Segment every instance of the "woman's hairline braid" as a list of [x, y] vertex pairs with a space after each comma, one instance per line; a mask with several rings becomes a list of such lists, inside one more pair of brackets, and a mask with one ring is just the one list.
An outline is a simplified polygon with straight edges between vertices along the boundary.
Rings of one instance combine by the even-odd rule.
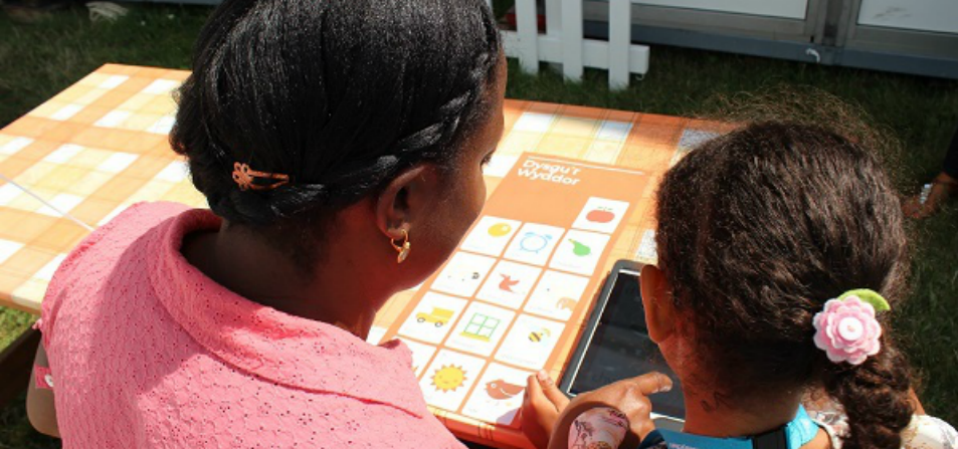
[[[438, 109], [443, 117], [440, 121], [434, 123], [398, 140], [391, 151], [379, 157], [376, 166], [387, 160], [390, 165], [398, 164], [402, 155], [418, 153], [419, 160], [429, 158], [432, 154], [424, 154], [425, 150], [438, 145], [447, 144], [455, 137], [463, 118], [462, 114], [466, 107], [482, 101], [482, 94], [488, 86], [489, 82], [488, 75], [494, 71], [499, 58], [500, 42], [498, 31], [494, 26], [490, 26], [489, 11], [482, 10], [485, 16], [481, 22], [486, 29], [487, 41], [490, 45], [486, 50], [476, 56], [473, 68], [469, 73], [471, 89], [450, 100]], [[426, 142], [410, 147], [409, 143], [414, 142], [418, 135], [424, 133], [433, 128], [438, 128], [443, 130]], [[338, 181], [361, 174], [365, 170], [361, 169], [356, 172], [339, 177]], [[384, 171], [391, 174], [394, 167]], [[417, 161], [403, 161], [409, 163], [414, 163]], [[327, 184], [336, 184], [335, 180]], [[381, 178], [388, 178], [387, 174]]]
[[[447, 102], [439, 108], [445, 118], [398, 140], [392, 151], [379, 156], [373, 164], [367, 164], [361, 168], [336, 177], [331, 181], [325, 183], [295, 184], [280, 187], [270, 193], [269, 207], [277, 219], [281, 219], [300, 213], [323, 201], [322, 195], [327, 195], [336, 190], [346, 179], [364, 179], [369, 180], [353, 189], [347, 188], [338, 192], [342, 197], [340, 201], [349, 202], [358, 196], [375, 188], [395, 173], [400, 164], [410, 165], [435, 156], [427, 150], [450, 142], [455, 138], [463, 119], [462, 115], [467, 106], [472, 105], [479, 101], [489, 82], [488, 75], [494, 68], [499, 59], [491, 57], [498, 49], [498, 38], [494, 48], [477, 56], [475, 65], [470, 74], [471, 89]], [[284, 210], [282, 198], [296, 194], [311, 196], [295, 201], [300, 206], [293, 206], [295, 210]], [[414, 146], [409, 145], [433, 128], [438, 128], [436, 133], [426, 141]], [[416, 155], [414, 159], [402, 160], [405, 155]]]
[[[490, 10], [479, 7], [480, 21], [485, 30], [485, 42], [478, 50], [472, 70], [468, 73], [471, 87], [436, 110], [442, 112], [440, 121], [429, 126], [438, 128], [431, 135], [419, 136], [424, 141], [416, 142], [416, 133], [422, 133], [427, 127], [394, 142], [391, 149], [371, 163], [353, 166], [351, 170], [339, 170], [342, 174], [323, 183], [286, 185], [269, 192], [250, 193], [237, 190], [228, 171], [222, 171], [221, 179], [205, 178], [203, 192], [208, 198], [210, 206], [219, 214], [231, 221], [256, 225], [268, 225], [277, 224], [311, 209], [320, 208], [334, 208], [354, 202], [357, 198], [379, 186], [402, 168], [426, 159], [446, 159], [443, 154], [429, 150], [450, 141], [456, 134], [462, 127], [464, 108], [481, 100], [480, 96], [489, 83], [488, 78], [497, 76], [492, 72], [497, 64], [501, 50], [501, 39]], [[190, 165], [199, 164], [204, 167], [201, 171], [214, 176], [219, 172], [217, 165], [237, 162], [223, 159], [228, 156], [214, 130], [204, 123], [205, 141], [211, 151], [205, 156], [196, 155], [183, 146], [177, 151], [190, 157]], [[221, 78], [222, 73], [206, 71], [201, 75], [217, 85], [230, 80]], [[195, 100], [201, 104], [211, 100], [211, 106], [216, 106], [216, 101], [210, 97], [211, 92], [194, 92]], [[211, 58], [221, 58], [222, 48], [218, 48]], [[349, 179], [359, 180], [358, 184], [342, 185]], [[202, 114], [205, 108], [195, 105], [198, 114]], [[485, 112], [480, 107], [470, 113]], [[449, 153], [448, 160], [457, 155]], [[175, 148], [179, 140], [173, 139]]]

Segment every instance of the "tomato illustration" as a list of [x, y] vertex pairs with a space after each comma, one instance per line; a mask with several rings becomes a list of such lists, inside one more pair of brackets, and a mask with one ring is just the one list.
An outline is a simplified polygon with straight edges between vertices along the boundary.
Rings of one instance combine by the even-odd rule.
[[590, 211], [585, 218], [589, 221], [597, 223], [609, 223], [615, 218], [615, 214], [610, 210], [606, 208], [597, 208], [597, 209]]

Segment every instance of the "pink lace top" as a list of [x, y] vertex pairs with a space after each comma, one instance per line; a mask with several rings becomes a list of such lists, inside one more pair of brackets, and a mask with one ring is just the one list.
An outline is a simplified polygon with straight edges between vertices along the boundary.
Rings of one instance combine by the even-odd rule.
[[396, 340], [376, 347], [334, 326], [285, 314], [242, 298], [212, 281], [188, 263], [179, 251], [184, 235], [197, 230], [218, 228], [220, 220], [210, 212], [168, 203], [137, 204], [87, 238], [68, 257], [54, 277], [44, 301], [41, 328], [53, 378], [58, 423], [65, 448], [156, 448], [429, 447], [463, 447], [427, 409], [411, 367], [411, 351]]

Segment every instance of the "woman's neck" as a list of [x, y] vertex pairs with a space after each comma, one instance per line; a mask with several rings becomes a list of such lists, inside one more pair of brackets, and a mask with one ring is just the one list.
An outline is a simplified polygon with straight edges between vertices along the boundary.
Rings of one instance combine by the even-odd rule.
[[327, 264], [312, 277], [303, 275], [302, 270], [289, 257], [257, 238], [223, 227], [217, 232], [198, 233], [185, 236], [181, 251], [185, 258], [208, 277], [235, 293], [257, 303], [268, 306], [289, 314], [330, 324], [341, 328], [365, 340], [372, 325], [377, 309], [392, 293], [374, 290], [379, 283], [362, 281], [344, 282], [344, 279], [356, 279], [356, 265], [347, 260], [337, 260], [337, 264]]

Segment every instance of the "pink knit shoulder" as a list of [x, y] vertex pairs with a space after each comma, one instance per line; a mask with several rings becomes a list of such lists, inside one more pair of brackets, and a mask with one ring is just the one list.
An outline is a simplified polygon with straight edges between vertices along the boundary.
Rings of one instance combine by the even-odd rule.
[[45, 301], [42, 329], [54, 379], [58, 421], [65, 448], [370, 447], [463, 447], [427, 409], [412, 370], [409, 350], [399, 342], [376, 347], [332, 325], [292, 316], [247, 300], [217, 284], [190, 265], [179, 252], [183, 237], [191, 232], [217, 229], [221, 221], [210, 212], [166, 203], [138, 204], [90, 236], [66, 259], [54, 278]]

